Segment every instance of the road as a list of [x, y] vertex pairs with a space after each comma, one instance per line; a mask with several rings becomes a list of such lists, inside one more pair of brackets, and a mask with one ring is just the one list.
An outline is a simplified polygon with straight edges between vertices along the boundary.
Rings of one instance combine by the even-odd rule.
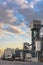
[[43, 65], [43, 63], [39, 62], [27, 62], [15, 61], [4, 61], [0, 60], [0, 65]]

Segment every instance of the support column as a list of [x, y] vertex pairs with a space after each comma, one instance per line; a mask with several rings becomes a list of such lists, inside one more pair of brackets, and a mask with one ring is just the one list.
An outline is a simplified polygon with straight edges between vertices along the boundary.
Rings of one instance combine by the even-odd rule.
[[34, 30], [32, 28], [32, 57], [35, 57], [35, 39], [34, 34]]

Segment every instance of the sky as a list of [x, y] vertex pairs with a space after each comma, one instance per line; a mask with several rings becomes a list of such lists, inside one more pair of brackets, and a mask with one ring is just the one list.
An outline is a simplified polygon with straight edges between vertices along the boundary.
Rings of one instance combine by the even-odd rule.
[[4, 49], [5, 48], [18, 48], [22, 49], [23, 47], [23, 43], [26, 42], [31, 43], [31, 31], [29, 25], [30, 27], [30, 22], [32, 22], [32, 20], [41, 20], [43, 24], [43, 0], [0, 0], [0, 48]]

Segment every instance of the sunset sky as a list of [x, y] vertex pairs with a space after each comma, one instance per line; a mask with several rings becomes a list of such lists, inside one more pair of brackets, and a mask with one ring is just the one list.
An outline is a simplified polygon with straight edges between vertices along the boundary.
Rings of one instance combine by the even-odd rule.
[[[21, 49], [23, 48], [23, 44], [24, 42], [28, 42], [31, 43], [31, 32], [29, 27], [30, 23], [33, 19], [41, 19], [39, 20], [43, 21], [43, 0], [0, 0], [0, 48], [4, 49], [5, 48], [9, 47], [12, 48], [16, 48], [17, 47]], [[43, 22], [42, 21], [42, 23], [43, 23]]]

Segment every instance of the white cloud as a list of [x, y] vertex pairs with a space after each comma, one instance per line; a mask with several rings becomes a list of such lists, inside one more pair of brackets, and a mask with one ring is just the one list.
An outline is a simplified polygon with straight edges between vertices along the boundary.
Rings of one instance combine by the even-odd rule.
[[12, 10], [6, 9], [5, 8], [1, 8], [0, 11], [0, 22], [6, 23], [10, 24], [8, 23], [12, 23], [16, 21], [17, 20], [16, 17], [13, 16], [13, 14]]
[[3, 23], [0, 23], [0, 29], [2, 29], [4, 25]]
[[17, 1], [15, 2], [22, 8], [28, 8], [29, 6], [28, 2], [26, 1], [28, 0], [16, 0], [13, 2]]
[[[4, 7], [2, 4], [0, 4], [1, 5], [1, 8], [0, 8], [0, 29], [5, 30], [13, 33], [19, 33], [22, 34], [22, 31], [15, 26], [12, 25], [12, 23], [16, 22], [17, 20], [15, 16], [13, 16], [13, 11], [9, 9], [6, 9], [6, 8], [2, 8], [2, 6]], [[11, 25], [10, 24], [11, 24]], [[9, 26], [10, 25], [10, 26]], [[8, 27], [7, 27], [8, 26]], [[7, 29], [6, 29], [7, 28]]]
[[7, 2], [5, 2], [1, 3], [5, 6], [7, 5]]
[[[1, 30], [6, 30], [6, 31], [14, 33], [23, 34], [22, 29], [21, 31], [18, 27], [17, 29], [17, 26], [9, 25], [5, 24], [1, 24], [0, 27]], [[2, 26], [1, 27], [1, 25], [2, 25]]]
[[[17, 18], [13, 15], [13, 11], [15, 12], [17, 11], [23, 15], [27, 21], [32, 21], [34, 19], [42, 19], [43, 17], [42, 18], [43, 13], [42, 15], [43, 11], [40, 16], [40, 13], [35, 12], [34, 10], [34, 6], [40, 1], [42, 0], [33, 0], [29, 3], [28, 4], [27, 0], [6, 0], [8, 1], [4, 2], [4, 4], [3, 6], [2, 4], [0, 4], [0, 22], [4, 23], [5, 24], [11, 24], [11, 26], [10, 25], [9, 29], [6, 30], [11, 32], [12, 31], [15, 33], [16, 32], [20, 33], [18, 32], [23, 32], [16, 27], [15, 26], [14, 27], [12, 23], [16, 22], [17, 20]], [[9, 4], [11, 5], [11, 3], [15, 5], [14, 6], [12, 5], [13, 6], [13, 10], [11, 9], [10, 5], [8, 8], [8, 6], [5, 7], [4, 5], [5, 5], [6, 5], [7, 2], [7, 5]], [[25, 27], [25, 24], [20, 25]], [[1, 29], [1, 24], [0, 27]], [[15, 3], [16, 3], [17, 4], [15, 4]], [[17, 5], [18, 5], [18, 6], [17, 7]], [[17, 9], [16, 10], [16, 8], [17, 8]], [[29, 24], [29, 23], [28, 22], [28, 24]], [[2, 24], [2, 26], [3, 26], [3, 25]]]
[[13, 16], [13, 12], [10, 10], [6, 10], [6, 13], [10, 20], [8, 21], [12, 23], [17, 21], [17, 18]]
[[9, 39], [10, 37], [9, 32], [2, 30], [0, 30], [0, 38], [2, 38]]
[[8, 29], [8, 31], [12, 31], [14, 33], [23, 34], [25, 32], [21, 32], [23, 31], [15, 26], [10, 25], [8, 26], [12, 29]]

